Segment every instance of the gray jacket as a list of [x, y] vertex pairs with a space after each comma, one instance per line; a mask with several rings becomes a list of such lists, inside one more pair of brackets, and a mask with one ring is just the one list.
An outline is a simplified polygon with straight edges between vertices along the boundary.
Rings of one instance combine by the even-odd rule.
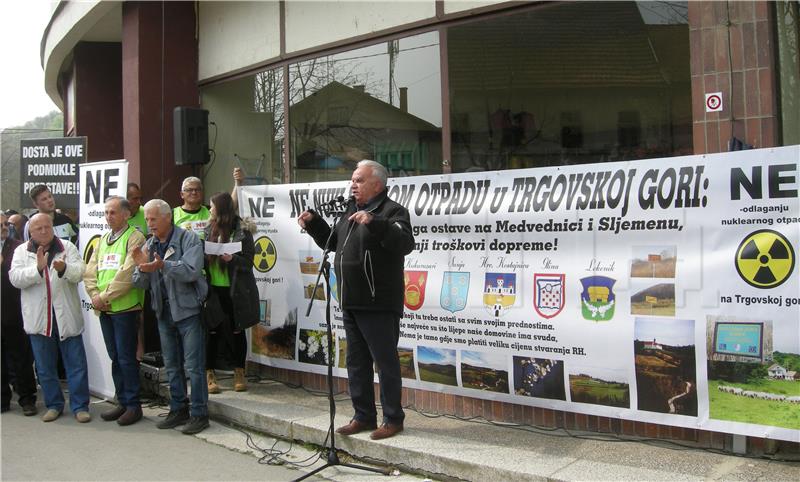
[[[174, 230], [164, 258], [164, 267], [160, 270], [163, 275], [169, 301], [170, 313], [174, 321], [179, 321], [200, 313], [204, 301], [208, 291], [207, 283], [203, 274], [204, 258], [203, 244], [198, 236], [174, 225]], [[161, 287], [158, 276], [158, 272], [144, 273], [136, 266], [132, 279], [135, 287], [151, 290], [151, 305], [159, 319], [162, 309], [162, 300]], [[145, 245], [149, 252], [149, 260], [154, 260], [154, 251], [153, 244], [156, 237], [152, 237], [146, 241]]]

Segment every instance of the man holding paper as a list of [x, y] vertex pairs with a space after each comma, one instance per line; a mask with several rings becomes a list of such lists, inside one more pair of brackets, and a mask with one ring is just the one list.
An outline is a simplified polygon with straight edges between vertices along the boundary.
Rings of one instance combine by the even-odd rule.
[[220, 324], [210, 329], [207, 344], [206, 370], [209, 393], [220, 393], [214, 370], [214, 364], [217, 359], [216, 349], [223, 341], [234, 355], [234, 391], [243, 391], [247, 389], [245, 374], [245, 366], [247, 351], [247, 342], [245, 330], [259, 321], [259, 294], [253, 273], [254, 241], [252, 233], [256, 227], [247, 224], [236, 215], [232, 198], [230, 194], [223, 192], [214, 195], [211, 199], [210, 219], [205, 231], [207, 272], [210, 288], [209, 298], [207, 302], [219, 303], [226, 316], [221, 320], [215, 320]]

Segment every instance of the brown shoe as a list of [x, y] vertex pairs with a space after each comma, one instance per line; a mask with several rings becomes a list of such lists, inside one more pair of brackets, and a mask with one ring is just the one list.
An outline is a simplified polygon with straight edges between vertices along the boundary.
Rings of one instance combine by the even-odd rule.
[[117, 405], [110, 409], [102, 412], [100, 416], [102, 420], [107, 421], [113, 421], [118, 419], [124, 414], [126, 410], [124, 406]]
[[247, 383], [244, 368], [235, 368], [234, 373], [234, 391], [238, 392], [247, 391]]
[[397, 424], [383, 423], [381, 427], [371, 433], [370, 438], [373, 440], [378, 440], [388, 438], [393, 436], [402, 431], [403, 431], [403, 424]]
[[348, 424], [338, 428], [335, 432], [344, 435], [351, 435], [359, 433], [368, 430], [374, 430], [377, 426], [375, 422], [367, 423], [369, 422], [364, 422], [353, 419]]
[[136, 407], [134, 408], [127, 408], [125, 411], [117, 420], [118, 425], [125, 426], [133, 424], [137, 422], [141, 419], [143, 415], [141, 407]]
[[207, 378], [208, 394], [218, 394], [222, 392], [218, 384], [215, 373], [213, 369], [206, 370]]

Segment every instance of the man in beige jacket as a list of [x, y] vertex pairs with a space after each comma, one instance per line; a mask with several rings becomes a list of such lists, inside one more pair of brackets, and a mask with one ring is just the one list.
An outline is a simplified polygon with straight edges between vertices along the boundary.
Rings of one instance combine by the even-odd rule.
[[126, 198], [111, 195], [105, 202], [105, 219], [112, 230], [101, 237], [88, 263], [84, 277], [85, 288], [92, 301], [92, 306], [99, 315], [102, 332], [108, 355], [112, 363], [112, 373], [118, 405], [102, 413], [101, 418], [106, 421], [116, 421], [121, 426], [131, 425], [143, 418], [139, 396], [140, 384], [138, 362], [136, 356], [138, 337], [138, 319], [143, 303], [143, 291], [133, 286], [132, 279], [135, 263], [131, 253], [145, 243], [144, 235], [134, 227], [129, 225], [130, 205]]

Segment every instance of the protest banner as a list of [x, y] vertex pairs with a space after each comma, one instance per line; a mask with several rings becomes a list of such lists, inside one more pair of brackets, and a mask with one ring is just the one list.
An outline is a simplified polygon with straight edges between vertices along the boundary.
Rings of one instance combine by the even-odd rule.
[[[102, 235], [110, 229], [105, 220], [105, 199], [112, 195], [126, 197], [128, 170], [128, 164], [126, 160], [114, 160], [110, 161], [86, 163], [79, 166], [80, 206], [79, 249], [87, 265]], [[115, 389], [111, 373], [111, 364], [105, 345], [99, 319], [92, 307], [92, 303], [81, 281], [79, 288], [84, 319], [84, 331], [83, 338], [87, 357], [90, 392], [110, 398], [115, 397]]]
[[[389, 179], [389, 196], [409, 209], [417, 248], [405, 258], [405, 303], [399, 346], [404, 386], [584, 414], [794, 441], [800, 436], [800, 295], [796, 260], [800, 229], [798, 166], [800, 146], [778, 148], [638, 161]], [[323, 252], [298, 227], [296, 217], [309, 207], [331, 220], [324, 203], [348, 194], [348, 181], [307, 184], [240, 187], [240, 215], [257, 223], [255, 270], [261, 296], [261, 322], [250, 332], [251, 359], [262, 364], [323, 374], [327, 357], [334, 357], [337, 375], [344, 376], [346, 342], [334, 286], [333, 316], [336, 352], [326, 352], [324, 302], [318, 301], [308, 318], [305, 314]]]

